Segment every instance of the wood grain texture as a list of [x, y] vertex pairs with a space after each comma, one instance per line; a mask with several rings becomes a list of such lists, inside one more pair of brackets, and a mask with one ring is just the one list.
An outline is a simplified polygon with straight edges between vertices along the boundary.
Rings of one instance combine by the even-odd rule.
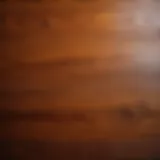
[[[152, 0], [131, 0], [129, 1], [121, 0], [33, 0], [8, 0], [4, 1], [0, 1], [0, 47], [1, 51], [0, 56], [0, 105], [1, 109], [0, 120], [4, 131], [0, 133], [0, 139], [11, 140], [18, 144], [17, 140], [22, 141], [28, 141], [31, 145], [34, 140], [38, 142], [45, 141], [58, 141], [57, 143], [63, 142], [61, 149], [64, 144], [71, 147], [69, 152], [73, 152], [72, 144], [68, 144], [68, 142], [76, 142], [75, 146], [83, 146], [79, 149], [84, 153], [80, 153], [79, 159], [88, 159], [81, 154], [88, 154], [89, 159], [93, 159], [92, 151], [82, 151], [83, 147], [90, 148], [90, 144], [86, 144], [89, 140], [97, 145], [96, 141], [103, 140], [105, 144], [95, 149], [95, 156], [105, 159], [108, 155], [102, 153], [106, 145], [111, 142], [111, 151], [119, 155], [127, 155], [127, 147], [122, 151], [117, 144], [113, 147], [114, 142], [125, 141], [130, 144], [134, 141], [138, 141], [137, 146], [144, 148], [144, 152], [140, 153], [133, 147], [135, 151], [135, 155], [148, 155], [148, 157], [152, 157], [156, 147], [154, 140], [149, 141], [151, 137], [155, 137], [159, 145], [160, 126], [159, 119], [160, 115], [159, 110], [160, 102], [159, 98], [160, 92], [160, 63], [159, 32], [160, 24], [158, 19], [159, 15], [159, 2]], [[143, 138], [147, 139], [147, 143], [141, 143]], [[153, 144], [153, 147], [145, 149], [149, 144]], [[63, 159], [59, 154], [57, 160]]]

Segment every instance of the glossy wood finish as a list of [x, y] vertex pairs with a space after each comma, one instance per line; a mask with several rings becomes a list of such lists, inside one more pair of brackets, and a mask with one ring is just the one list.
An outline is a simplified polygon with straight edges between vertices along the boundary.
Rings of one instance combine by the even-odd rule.
[[[90, 141], [96, 144], [101, 138], [105, 142], [119, 140], [130, 142], [134, 140], [139, 141], [137, 147], [144, 137], [149, 140], [157, 136], [159, 141], [160, 126], [159, 121], [160, 116], [159, 109], [160, 103], [159, 99], [160, 91], [160, 86], [159, 82], [160, 78], [159, 33], [159, 2], [152, 0], [129, 0], [131, 1], [119, 0], [59, 0], [25, 1], [8, 0], [0, 2], [0, 41], [1, 45], [0, 64], [0, 75], [1, 73], [0, 88], [1, 122], [5, 131], [0, 133], [1, 139], [24, 140], [53, 141], [64, 142], [85, 142]], [[154, 155], [152, 152], [156, 144], [151, 148], [144, 149], [144, 154]], [[145, 148], [146, 142], [140, 145]], [[123, 155], [127, 154], [127, 149], [123, 149], [126, 151]], [[134, 154], [141, 155], [138, 151]], [[147, 141], [147, 146], [151, 143]], [[119, 148], [117, 152], [121, 152]]]

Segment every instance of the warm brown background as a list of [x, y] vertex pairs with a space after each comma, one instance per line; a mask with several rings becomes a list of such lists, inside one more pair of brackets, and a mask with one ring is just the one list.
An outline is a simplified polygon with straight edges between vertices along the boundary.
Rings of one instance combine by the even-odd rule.
[[[153, 156], [158, 144], [159, 146], [159, 104], [160, 87], [159, 83], [160, 77], [159, 66], [159, 24], [157, 20], [159, 15], [159, 5], [158, 1], [148, 0], [145, 2], [142, 0], [133, 1], [103, 0], [40, 0], [31, 1], [19, 0], [0, 1], [0, 41], [1, 45], [0, 64], [0, 72], [1, 76], [0, 85], [0, 89], [1, 121], [3, 125], [3, 130], [1, 133], [1, 139], [25, 140], [31, 143], [30, 140], [67, 142], [84, 142], [83, 148], [88, 141], [101, 143], [100, 138], [103, 142], [116, 140], [117, 144], [121, 140], [128, 143], [135, 140], [139, 140], [137, 145], [144, 152], [140, 154], [138, 148], [133, 155]], [[118, 150], [116, 155], [125, 155], [127, 151], [125, 147], [122, 153]], [[156, 144], [148, 141], [156, 137]], [[140, 144], [142, 139], [148, 139], [144, 143]], [[147, 21], [142, 15], [146, 15]]]

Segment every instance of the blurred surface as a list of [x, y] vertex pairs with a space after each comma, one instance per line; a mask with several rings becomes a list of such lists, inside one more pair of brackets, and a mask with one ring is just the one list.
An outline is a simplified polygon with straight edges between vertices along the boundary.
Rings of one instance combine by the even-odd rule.
[[30, 0], [6, 0], [0, 2], [0, 72], [1, 76], [0, 83], [0, 121], [2, 128], [2, 132], [0, 132], [0, 147], [5, 151], [0, 156], [5, 157], [1, 159], [53, 159], [57, 160], [66, 159], [117, 159], [124, 158], [128, 159], [135, 158], [160, 158], [160, 102], [159, 98], [160, 92], [160, 75], [159, 32], [160, 24], [159, 20], [160, 8], [159, 2], [154, 0], [132, 0], [128, 1], [122, 0]]

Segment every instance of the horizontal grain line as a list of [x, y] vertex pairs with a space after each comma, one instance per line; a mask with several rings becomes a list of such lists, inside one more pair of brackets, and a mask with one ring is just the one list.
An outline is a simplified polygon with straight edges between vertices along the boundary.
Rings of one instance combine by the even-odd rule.
[[82, 65], [87, 64], [87, 65], [104, 62], [108, 62], [110, 64], [114, 63], [112, 62], [117, 62], [119, 63], [123, 61], [124, 59], [125, 61], [125, 57], [121, 56], [112, 56], [114, 57], [102, 58], [96, 58], [98, 57], [92, 58], [65, 58], [57, 59], [52, 61], [40, 62], [14, 62], [16, 63], [12, 64], [12, 67], [26, 67], [30, 66], [28, 67], [37, 66], [67, 66]]

